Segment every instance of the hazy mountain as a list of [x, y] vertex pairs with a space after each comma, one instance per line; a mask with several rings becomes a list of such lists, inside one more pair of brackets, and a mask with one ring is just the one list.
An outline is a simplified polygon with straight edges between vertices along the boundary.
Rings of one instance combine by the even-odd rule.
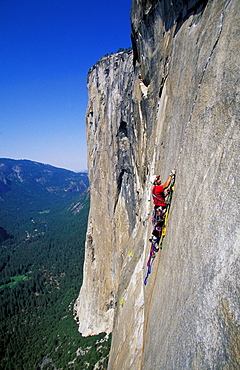
[[23, 188], [23, 185], [27, 187], [29, 192], [35, 192], [37, 188], [39, 191], [46, 192], [60, 196], [65, 196], [72, 192], [75, 193], [82, 193], [88, 186], [88, 177], [86, 173], [76, 173], [72, 171], [60, 168], [57, 168], [47, 164], [44, 164], [27, 160], [17, 160], [2, 158], [0, 158], [0, 196], [14, 188], [14, 185]]
[[60, 211], [65, 206], [69, 206], [81, 194], [87, 189], [89, 184], [87, 173], [78, 173], [44, 164], [27, 160], [17, 160], [0, 158], [0, 227], [4, 228], [6, 232], [12, 235], [21, 234], [25, 233], [26, 224], [30, 218], [34, 219], [39, 215], [47, 212], [52, 214]]

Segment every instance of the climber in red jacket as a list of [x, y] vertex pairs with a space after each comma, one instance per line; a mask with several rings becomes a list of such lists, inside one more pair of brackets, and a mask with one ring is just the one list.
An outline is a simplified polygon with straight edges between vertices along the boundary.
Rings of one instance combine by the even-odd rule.
[[173, 170], [168, 177], [167, 181], [162, 185], [161, 179], [160, 176], [154, 176], [152, 183], [154, 185], [152, 190], [153, 202], [155, 206], [155, 210], [156, 209], [160, 206], [162, 207], [166, 207], [167, 205], [164, 200], [165, 198], [164, 190], [170, 185], [172, 177], [175, 173], [175, 170]]

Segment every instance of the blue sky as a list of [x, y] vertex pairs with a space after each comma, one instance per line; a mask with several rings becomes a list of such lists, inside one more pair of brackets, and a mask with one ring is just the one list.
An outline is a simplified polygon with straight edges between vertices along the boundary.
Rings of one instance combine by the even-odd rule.
[[87, 103], [87, 92], [86, 83], [88, 70], [96, 63], [101, 56], [115, 52], [120, 48], [126, 48], [131, 46], [130, 35], [130, 16], [131, 0], [95, 0], [91, 1], [75, 0], [0, 0], [0, 48], [1, 52], [0, 63], [0, 158], [27, 159], [69, 169], [75, 171], [81, 171], [87, 169], [85, 126], [85, 115]]

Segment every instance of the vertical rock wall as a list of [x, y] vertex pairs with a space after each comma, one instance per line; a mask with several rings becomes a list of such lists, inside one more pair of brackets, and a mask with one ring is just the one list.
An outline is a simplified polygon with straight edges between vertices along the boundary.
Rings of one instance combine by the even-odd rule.
[[[155, 112], [151, 119], [155, 122], [156, 136], [160, 138], [155, 158], [156, 169], [165, 174], [176, 162], [177, 170], [176, 187], [164, 247], [157, 262], [156, 275], [152, 277], [151, 296], [148, 301], [148, 291], [145, 298], [145, 325], [143, 344], [143, 368], [192, 369], [235, 368], [239, 367], [239, 220], [238, 200], [239, 188], [238, 156], [239, 124], [239, 62], [235, 51], [239, 49], [239, 1], [213, 1], [206, 3], [201, 2], [200, 9], [193, 1], [184, 6], [182, 2], [172, 2], [172, 8], [167, 8], [168, 1], [141, 7], [135, 5], [132, 12], [133, 28], [133, 38], [136, 51], [136, 63], [139, 63], [142, 76], [155, 101], [154, 105], [161, 107], [166, 100], [164, 112]], [[157, 132], [161, 127], [161, 137]], [[155, 25], [152, 30], [149, 24]]]
[[[239, 4], [238, 0], [193, 1], [158, 1], [132, 0], [132, 27], [133, 53], [120, 53], [103, 58], [90, 70], [88, 78], [89, 100], [87, 115], [87, 131], [91, 193], [91, 206], [87, 236], [83, 285], [76, 306], [80, 332], [86, 335], [113, 331], [109, 369], [234, 369], [239, 367], [239, 221], [238, 203], [239, 175], [238, 171], [239, 111], [239, 63], [238, 59], [239, 41]], [[163, 248], [157, 255], [146, 288], [143, 284], [150, 245], [148, 241], [151, 231], [151, 213], [152, 207], [149, 179], [152, 174], [159, 172], [164, 180], [173, 167], [177, 167], [176, 184]]]
[[79, 330], [85, 335], [95, 334], [101, 332], [112, 332], [114, 309], [116, 304], [119, 279], [122, 267], [129, 251], [123, 247], [129, 238], [136, 222], [136, 216], [135, 212], [137, 199], [133, 196], [136, 185], [133, 178], [135, 169], [131, 154], [131, 144], [130, 138], [132, 129], [128, 126], [132, 116], [130, 106], [133, 79], [133, 61], [131, 52], [122, 52], [102, 58], [89, 72], [88, 83], [89, 98], [87, 113], [88, 168], [90, 182], [91, 204], [87, 235], [83, 285], [77, 305], [77, 310], [79, 317]]

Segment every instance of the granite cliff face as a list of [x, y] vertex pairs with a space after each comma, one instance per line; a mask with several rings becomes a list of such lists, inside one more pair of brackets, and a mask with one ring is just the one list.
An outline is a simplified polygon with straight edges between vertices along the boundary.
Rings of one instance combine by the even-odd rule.
[[[91, 204], [87, 235], [83, 285], [75, 307], [79, 325], [79, 331], [86, 335], [113, 331], [109, 369], [235, 369], [239, 367], [239, 229], [238, 199], [239, 179], [238, 175], [239, 105], [239, 4], [238, 0], [220, 1], [156, 1], [134, 0], [131, 13], [133, 53], [123, 52], [102, 58], [90, 71], [88, 78], [89, 100], [87, 114], [87, 131]], [[150, 244], [152, 203], [151, 198], [150, 176], [159, 172], [164, 180], [173, 167], [177, 168], [176, 184], [163, 249], [157, 254], [147, 286], [143, 285]]]

